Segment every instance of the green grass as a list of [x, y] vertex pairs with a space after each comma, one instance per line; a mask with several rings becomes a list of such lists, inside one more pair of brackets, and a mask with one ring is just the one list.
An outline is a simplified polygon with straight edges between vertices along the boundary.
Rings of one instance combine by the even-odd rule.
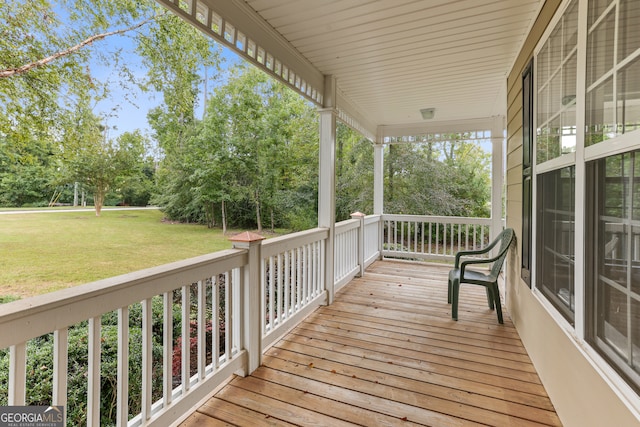
[[228, 232], [226, 236], [218, 229], [208, 229], [204, 226], [174, 223], [163, 221], [163, 213], [155, 210], [125, 211], [112, 211], [105, 210], [99, 218], [92, 212], [48, 213], [0, 215], [0, 297], [25, 297], [48, 292], [208, 253], [230, 248], [228, 237], [234, 232]]

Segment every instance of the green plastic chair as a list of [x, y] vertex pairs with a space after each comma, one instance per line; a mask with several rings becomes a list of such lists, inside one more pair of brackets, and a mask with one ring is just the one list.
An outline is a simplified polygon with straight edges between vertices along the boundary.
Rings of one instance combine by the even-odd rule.
[[[452, 304], [452, 318], [458, 321], [458, 310], [459, 292], [460, 284], [463, 283], [485, 286], [486, 290], [489, 308], [496, 311], [499, 323], [503, 325], [503, 317], [501, 307], [500, 296], [497, 281], [498, 277], [508, 250], [514, 238], [514, 231], [510, 227], [501, 232], [493, 242], [486, 247], [480, 250], [468, 251], [461, 251], [456, 254], [454, 268], [449, 272], [448, 285], [448, 303]], [[484, 254], [490, 251], [500, 243], [499, 251], [495, 257], [480, 259], [476, 258], [460, 262], [461, 257]], [[493, 263], [488, 274], [475, 270], [467, 269], [467, 266], [475, 264], [489, 264]]]

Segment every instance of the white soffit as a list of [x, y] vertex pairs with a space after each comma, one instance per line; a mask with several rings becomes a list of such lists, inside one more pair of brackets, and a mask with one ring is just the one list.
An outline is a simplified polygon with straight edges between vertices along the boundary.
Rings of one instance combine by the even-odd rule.
[[[419, 109], [435, 107], [435, 121], [452, 121], [506, 115], [506, 77], [544, 0], [226, 0], [157, 0], [173, 10], [183, 9], [182, 15], [256, 64], [317, 103], [322, 105], [323, 75], [334, 75], [337, 81], [339, 117], [344, 121], [340, 109], [370, 135], [376, 132], [375, 126], [416, 123], [422, 121]], [[246, 43], [238, 49], [238, 39], [243, 36], [251, 40], [264, 51], [261, 60], [255, 47], [253, 56], [246, 51]], [[296, 75], [293, 79], [282, 73], [284, 65]], [[233, 35], [225, 33], [226, 23], [230, 24]], [[225, 21], [221, 28], [214, 23]]]

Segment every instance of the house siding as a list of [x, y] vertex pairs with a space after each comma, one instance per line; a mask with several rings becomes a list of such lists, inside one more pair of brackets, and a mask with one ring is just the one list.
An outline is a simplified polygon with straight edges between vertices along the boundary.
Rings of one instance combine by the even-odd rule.
[[[551, 313], [520, 277], [521, 248], [518, 242], [515, 250], [511, 252], [507, 265], [506, 286], [506, 303], [509, 313], [562, 421], [565, 426], [636, 426], [640, 424], [636, 414], [625, 401], [581, 347], [581, 343], [559, 324]], [[542, 8], [507, 79], [507, 169], [506, 174], [507, 226], [515, 229], [519, 241], [522, 228], [522, 73], [532, 57], [534, 49], [562, 1], [558, 0], [547, 0]]]

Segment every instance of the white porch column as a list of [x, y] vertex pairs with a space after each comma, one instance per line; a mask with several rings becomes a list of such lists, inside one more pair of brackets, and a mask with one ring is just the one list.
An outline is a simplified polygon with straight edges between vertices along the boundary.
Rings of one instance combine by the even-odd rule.
[[381, 215], [378, 224], [378, 240], [377, 244], [378, 253], [382, 255], [383, 243], [383, 234], [384, 230], [382, 218], [384, 211], [384, 151], [380, 131], [379, 130], [374, 146], [374, 182], [373, 211], [374, 215]]
[[329, 228], [329, 236], [325, 248], [325, 268], [324, 273], [325, 289], [327, 293], [327, 304], [332, 304], [334, 296], [334, 246], [335, 224], [335, 178], [336, 168], [335, 164], [336, 148], [336, 82], [334, 76], [325, 76], [324, 107], [320, 111], [319, 172], [318, 207], [318, 227]]
[[383, 144], [378, 140], [374, 145], [374, 205], [373, 207], [375, 215], [383, 215], [383, 200], [384, 195], [383, 190], [383, 170]]
[[495, 117], [491, 131], [492, 149], [492, 182], [491, 205], [491, 221], [490, 240], [495, 239], [502, 229], [502, 208], [503, 186], [504, 179], [503, 172], [504, 156], [503, 152], [504, 136], [504, 116]]

